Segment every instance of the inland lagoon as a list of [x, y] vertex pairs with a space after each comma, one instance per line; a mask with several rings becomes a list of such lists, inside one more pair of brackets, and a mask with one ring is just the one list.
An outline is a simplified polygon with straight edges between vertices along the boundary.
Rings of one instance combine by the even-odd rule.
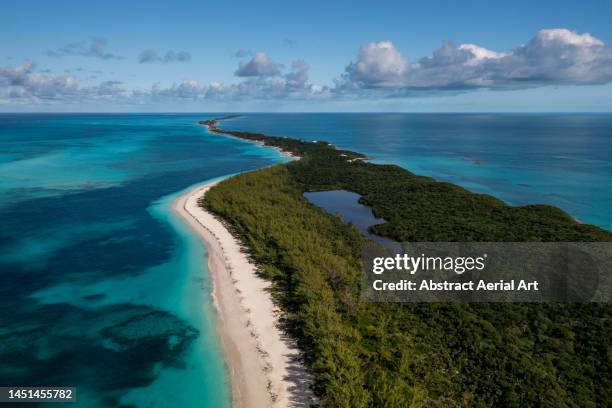
[[[201, 241], [171, 209], [173, 201], [189, 188], [203, 182], [284, 162], [291, 159], [251, 142], [211, 133], [197, 122], [222, 115], [193, 114], [1, 114], [0, 119], [0, 269], [2, 275], [0, 377], [2, 385], [47, 384], [77, 386], [80, 406], [148, 406], [152, 404], [184, 406], [230, 406], [231, 396], [227, 363], [216, 329], [217, 320], [205, 250]], [[610, 115], [543, 115], [249, 114], [223, 121], [224, 129], [254, 131], [331, 142], [341, 148], [364, 153], [376, 163], [396, 163], [414, 172], [458, 183], [476, 192], [490, 193], [512, 204], [543, 203], [557, 205], [577, 219], [610, 229], [612, 218], [609, 210], [612, 140], [608, 137], [612, 123]], [[373, 239], [369, 227], [380, 224], [369, 208], [359, 204], [359, 195], [345, 191], [308, 193], [307, 199], [330, 212], [335, 212]]]
[[342, 148], [366, 154], [376, 163], [397, 164], [418, 175], [428, 176], [458, 184], [474, 192], [490, 194], [512, 205], [522, 205], [539, 203], [557, 206], [581, 221], [612, 230], [612, 212], [609, 205], [612, 200], [612, 137], [612, 114], [470, 114], [330, 113], [325, 114], [305, 113], [270, 114], [269, 113], [243, 115], [223, 123], [223, 129], [263, 133], [267, 135], [286, 136], [308, 140], [324, 140]]
[[328, 191], [306, 192], [304, 195], [310, 202], [324, 209], [328, 212], [339, 216], [345, 222], [353, 225], [363, 234], [371, 239], [395, 252], [401, 252], [401, 244], [390, 239], [372, 233], [369, 228], [372, 226], [386, 222], [383, 218], [378, 218], [373, 214], [372, 209], [360, 203], [359, 201], [361, 197], [359, 194], [344, 190], [326, 190]]

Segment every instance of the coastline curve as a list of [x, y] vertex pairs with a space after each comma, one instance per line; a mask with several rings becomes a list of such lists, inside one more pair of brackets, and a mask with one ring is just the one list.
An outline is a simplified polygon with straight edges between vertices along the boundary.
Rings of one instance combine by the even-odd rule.
[[256, 266], [249, 260], [240, 243], [219, 219], [199, 205], [200, 200], [220, 179], [195, 186], [177, 198], [173, 203], [173, 209], [205, 243], [208, 256], [208, 267], [213, 283], [213, 297], [218, 317], [217, 327], [226, 356], [230, 375], [232, 395], [232, 406], [241, 408], [260, 407], [308, 407], [315, 402], [311, 389], [312, 380], [306, 369], [301, 353], [295, 341], [284, 333], [278, 322], [280, 311], [270, 296], [270, 282], [258, 276]]

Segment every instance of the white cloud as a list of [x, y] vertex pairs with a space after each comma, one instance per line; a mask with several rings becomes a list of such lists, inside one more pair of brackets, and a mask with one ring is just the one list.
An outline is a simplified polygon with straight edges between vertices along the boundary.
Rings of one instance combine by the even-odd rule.
[[138, 59], [140, 63], [144, 63], [155, 62], [159, 60], [159, 56], [157, 52], [151, 49], [146, 49], [141, 52], [138, 58]]
[[169, 50], [171, 51], [167, 51], [165, 57], [164, 55], [164, 59], [166, 62], [175, 61], [182, 62], [186, 62], [190, 60], [191, 59], [191, 55], [189, 52], [185, 51], [176, 51]]
[[191, 60], [191, 54], [186, 51], [177, 51], [171, 50], [167, 51], [163, 57], [156, 51], [151, 49], [147, 49], [142, 51], [139, 55], [138, 59], [139, 63], [143, 63], [162, 62], [166, 63], [171, 62], [187, 62]]
[[36, 70], [33, 62], [29, 61], [17, 66], [0, 68], [0, 99], [9, 100], [19, 103], [34, 103], [60, 101], [77, 103], [84, 100], [114, 97], [120, 97], [124, 92], [119, 81], [104, 81], [97, 85], [80, 88], [75, 77], [68, 75], [54, 75]]
[[[234, 84], [224, 85], [217, 82], [212, 82], [207, 89], [205, 98], [210, 99], [230, 101], [257, 100], [326, 98], [331, 96], [330, 88], [320, 85], [314, 85], [309, 83], [309, 65], [305, 62], [301, 60], [296, 60], [291, 63], [291, 68], [287, 71], [283, 73], [282, 69], [283, 65], [274, 63], [279, 70], [273, 75], [262, 75], [246, 77], [243, 81]], [[242, 68], [247, 64], [241, 64]]]
[[472, 44], [462, 44], [458, 47], [458, 50], [465, 51], [469, 52], [471, 54], [470, 58], [465, 63], [468, 65], [477, 65], [481, 63], [487, 59], [498, 59], [504, 57], [506, 54], [489, 50], [485, 48]]
[[56, 50], [49, 50], [46, 54], [53, 57], [74, 56], [92, 57], [104, 59], [124, 59], [122, 57], [106, 51], [106, 47], [108, 42], [107, 39], [100, 37], [92, 37], [88, 41], [76, 42], [67, 44]]
[[550, 29], [540, 31], [534, 38], [527, 43], [517, 48], [514, 52], [503, 59], [503, 71], [496, 70], [501, 82], [513, 82], [535, 84], [572, 84], [577, 85], [606, 83], [612, 81], [612, 49], [608, 47], [600, 40], [587, 33], [581, 35], [566, 29]]
[[581, 35], [567, 29], [546, 29], [539, 31], [535, 39], [536, 42], [545, 43], [555, 43], [568, 44], [576, 46], [604, 46], [603, 42], [587, 33]]
[[602, 84], [612, 81], [612, 49], [590, 34], [581, 34], [565, 29], [542, 30], [531, 40], [508, 53], [492, 51], [474, 44], [462, 44], [457, 46], [450, 42], [446, 42], [430, 56], [422, 58], [410, 65], [390, 41], [367, 44], [361, 47], [355, 61], [348, 64], [343, 74], [335, 80], [336, 86], [335, 91], [340, 94], [358, 90], [368, 93], [378, 89], [377, 95], [399, 96], [424, 92], [451, 91], [455, 92], [478, 88], [501, 89], [512, 89], [552, 85], [573, 85]]
[[408, 69], [408, 63], [391, 41], [380, 41], [382, 42], [370, 43], [365, 45], [360, 48], [356, 61], [349, 64], [346, 69], [346, 73], [350, 82], [357, 83], [361, 86], [368, 88], [379, 88], [394, 87], [402, 84], [406, 73]]
[[205, 93], [206, 89], [204, 86], [200, 85], [198, 81], [194, 80], [185, 80], [166, 89], [159, 89], [158, 87], [154, 87], [152, 91], [153, 96], [158, 97], [164, 97], [186, 99], [196, 99], [200, 97]]
[[308, 80], [310, 67], [307, 63], [302, 60], [297, 60], [292, 63], [292, 67], [291, 71], [284, 76], [285, 81], [288, 88], [295, 89], [299, 89], [304, 87]]
[[67, 75], [62, 75], [56, 76], [43, 73], [35, 72], [35, 64], [29, 61], [24, 64], [12, 67], [0, 68], [0, 95], [10, 99], [32, 99], [47, 100], [58, 99], [65, 96], [76, 94], [78, 89], [74, 77]]
[[331, 97], [329, 88], [318, 85], [313, 85], [308, 82], [309, 65], [303, 61], [297, 60], [290, 65], [290, 69], [281, 69], [282, 65], [274, 63], [278, 70], [278, 74], [247, 77], [235, 84], [223, 84], [216, 82], [205, 85], [194, 79], [187, 79], [165, 87], [156, 84], [147, 90], [126, 91], [120, 81], [106, 81], [90, 86], [80, 86], [76, 78], [70, 75], [56, 75], [36, 70], [35, 64], [31, 62], [12, 67], [0, 68], [0, 102], [10, 101], [19, 104], [50, 103], [54, 101], [61, 101], [65, 103], [75, 103], [101, 101], [125, 104], [133, 104], [214, 100], [240, 101], [247, 100], [299, 99]]
[[87, 93], [91, 95], [113, 97], [121, 94], [126, 91], [120, 86], [123, 84], [121, 81], [104, 81], [97, 85], [96, 86], [84, 88]]
[[328, 87], [320, 85], [314, 85], [309, 83], [309, 65], [302, 60], [296, 60], [291, 63], [291, 67], [286, 73], [281, 71], [283, 65], [275, 64], [279, 71], [272, 75], [262, 75], [249, 77], [239, 83], [226, 86], [217, 85], [211, 86], [208, 97], [237, 100], [261, 99], [305, 99], [329, 97], [331, 94]]
[[252, 59], [245, 63], [241, 62], [238, 69], [235, 71], [235, 75], [239, 77], [266, 77], [279, 75], [283, 65], [272, 61], [265, 53], [259, 52], [254, 55]]
[[[599, 39], [587, 33], [581, 34], [565, 29], [549, 29], [540, 31], [529, 41], [509, 51], [495, 51], [470, 43], [456, 45], [448, 41], [428, 56], [408, 61], [391, 41], [374, 42], [361, 46], [356, 57], [334, 81], [333, 87], [310, 83], [309, 78], [309, 65], [300, 59], [286, 66], [277, 62], [261, 52], [255, 54], [247, 61], [240, 61], [235, 74], [239, 79], [234, 83], [204, 82], [189, 78], [165, 87], [154, 85], [147, 90], [126, 90], [121, 82], [110, 81], [84, 86], [67, 70], [62, 74], [55, 74], [48, 70], [37, 70], [33, 62], [0, 68], [0, 104], [30, 104], [58, 102], [75, 103], [100, 101], [121, 103], [126, 105], [156, 102], [206, 101], [287, 100], [334, 99], [338, 101], [373, 98], [442, 95], [464, 92], [477, 89], [508, 90], [555, 85], [581, 85], [612, 83], [612, 49]], [[63, 47], [54, 53], [58, 55], [84, 55], [108, 59], [116, 57], [105, 51], [106, 41], [93, 41], [89, 44], [77, 43]], [[144, 50], [139, 57], [140, 62], [168, 62], [190, 60], [190, 53], [171, 50], [162, 55], [154, 50]]]

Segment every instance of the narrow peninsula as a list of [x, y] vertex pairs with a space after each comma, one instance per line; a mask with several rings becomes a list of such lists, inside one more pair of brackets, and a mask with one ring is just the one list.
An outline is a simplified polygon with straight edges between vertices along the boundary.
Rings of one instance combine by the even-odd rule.
[[198, 204], [223, 222], [244, 247], [260, 275], [271, 282], [270, 290], [281, 311], [282, 328], [298, 342], [314, 382], [313, 390], [322, 406], [336, 407], [479, 406], [595, 406], [610, 403], [611, 376], [610, 371], [611, 306], [607, 304], [446, 303], [430, 304], [371, 303], [360, 301], [361, 249], [367, 239], [355, 228], [304, 199], [305, 192], [339, 189], [360, 193], [362, 203], [371, 207], [376, 216], [388, 221], [370, 228], [375, 234], [399, 241], [524, 241], [612, 241], [611, 233], [595, 226], [578, 223], [566, 212], [548, 205], [511, 206], [490, 195], [476, 194], [456, 185], [413, 174], [400, 166], [372, 164], [360, 153], [340, 149], [327, 142], [315, 142], [219, 128], [220, 120], [201, 121], [212, 133], [244, 139], [279, 149], [301, 159], [231, 177], [211, 188]]

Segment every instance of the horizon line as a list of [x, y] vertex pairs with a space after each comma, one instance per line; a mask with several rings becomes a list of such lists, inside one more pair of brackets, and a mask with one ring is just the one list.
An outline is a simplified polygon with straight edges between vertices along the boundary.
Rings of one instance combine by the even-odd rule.
[[194, 114], [476, 114], [522, 114], [526, 115], [533, 114], [548, 114], [571, 115], [575, 114], [594, 115], [605, 115], [612, 114], [612, 111], [447, 111], [427, 111], [417, 112], [395, 111], [284, 111], [280, 112], [270, 111], [186, 111], [87, 111], [78, 112], [80, 111], [0, 111], [0, 115], [9, 114], [81, 114], [85, 115], [90, 114], [136, 114], [147, 115], [164, 114], [169, 115]]

